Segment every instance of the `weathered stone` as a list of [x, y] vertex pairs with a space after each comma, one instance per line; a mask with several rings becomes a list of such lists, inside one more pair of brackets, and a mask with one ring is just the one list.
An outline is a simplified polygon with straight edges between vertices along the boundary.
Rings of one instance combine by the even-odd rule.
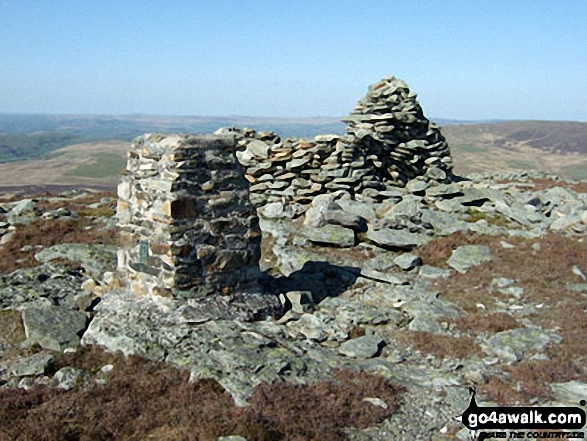
[[420, 246], [426, 242], [425, 236], [417, 233], [412, 233], [402, 230], [398, 230], [384, 229], [386, 230], [368, 231], [364, 236], [366, 239], [380, 246], [388, 248], [410, 250], [419, 246]]
[[587, 395], [587, 384], [583, 382], [575, 381], [570, 381], [563, 383], [554, 383], [549, 385], [557, 401], [574, 405], [585, 399]]
[[326, 225], [318, 228], [309, 228], [304, 231], [304, 234], [308, 239], [317, 244], [322, 244], [340, 247], [351, 247], [355, 245], [355, 232], [351, 229], [336, 225]]
[[491, 261], [492, 258], [489, 247], [477, 245], [465, 245], [458, 248], [452, 252], [451, 257], [447, 260], [447, 264], [461, 273], [467, 272], [471, 267], [476, 266], [484, 262]]
[[18, 359], [17, 361], [9, 365], [7, 371], [13, 376], [18, 377], [44, 375], [54, 362], [54, 357], [50, 354], [45, 352], [41, 352], [30, 356]]
[[31, 345], [38, 343], [42, 348], [57, 351], [61, 351], [69, 347], [75, 347], [79, 345], [81, 333], [86, 329], [86, 313], [53, 306], [25, 309], [22, 313], [23, 323], [28, 341]]
[[497, 355], [503, 362], [510, 363], [520, 361], [526, 358], [529, 353], [543, 350], [550, 342], [560, 343], [562, 338], [553, 332], [548, 332], [544, 331], [539, 327], [525, 327], [501, 332], [500, 332], [491, 337], [487, 342], [481, 345], [485, 352]]
[[70, 390], [76, 387], [82, 386], [85, 378], [87, 382], [88, 374], [81, 369], [79, 369], [67, 366], [62, 368], [55, 373], [54, 377], [58, 383], [57, 387], [66, 390]]
[[422, 261], [419, 256], [409, 253], [404, 253], [394, 259], [394, 263], [402, 269], [408, 271], [413, 269], [421, 265], [422, 265]]
[[373, 335], [358, 337], [345, 342], [339, 347], [339, 352], [344, 355], [357, 358], [370, 358], [376, 355], [379, 351], [384, 342], [380, 337]]

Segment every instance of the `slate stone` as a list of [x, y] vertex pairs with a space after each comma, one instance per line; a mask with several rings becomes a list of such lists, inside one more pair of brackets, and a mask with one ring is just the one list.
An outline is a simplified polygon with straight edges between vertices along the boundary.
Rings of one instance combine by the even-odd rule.
[[451, 257], [447, 260], [447, 264], [459, 272], [464, 274], [471, 268], [484, 262], [491, 261], [492, 258], [489, 247], [478, 245], [465, 245], [458, 248], [452, 252]]
[[82, 312], [55, 306], [46, 306], [26, 309], [22, 311], [22, 315], [25, 332], [30, 345], [37, 343], [42, 347], [50, 350], [61, 351], [69, 347], [78, 347], [80, 339], [80, 333], [86, 329], [86, 315]]
[[61, 389], [67, 390], [71, 390], [77, 386], [82, 386], [85, 378], [87, 381], [88, 374], [84, 370], [71, 367], [67, 366], [62, 368], [55, 373], [54, 377], [58, 383], [57, 387]]
[[412, 233], [402, 230], [398, 230], [384, 229], [386, 230], [369, 231], [365, 234], [365, 238], [379, 246], [400, 249], [410, 250], [423, 244], [427, 241], [425, 236], [417, 233]]
[[422, 261], [420, 257], [414, 254], [410, 253], [404, 253], [394, 259], [394, 263], [402, 269], [408, 271], [422, 265]]
[[549, 385], [555, 397], [556, 401], [570, 404], [576, 406], [581, 400], [585, 400], [587, 396], [587, 383], [572, 380], [564, 383], [553, 383]]
[[336, 225], [342, 226], [353, 230], [357, 232], [363, 232], [367, 231], [367, 221], [362, 217], [358, 215], [351, 213], [345, 212], [341, 210], [329, 210], [324, 213], [324, 219], [326, 223]]
[[419, 276], [430, 279], [445, 278], [449, 278], [451, 270], [439, 268], [433, 266], [427, 265], [423, 265], [419, 270]]
[[257, 140], [252, 140], [247, 146], [247, 150], [255, 157], [263, 159], [267, 159], [269, 157], [270, 147], [267, 143]]
[[35, 259], [43, 263], [48, 263], [54, 259], [66, 259], [72, 262], [79, 262], [85, 270], [87, 275], [97, 280], [101, 279], [104, 272], [115, 270], [117, 263], [117, 247], [112, 245], [92, 244], [59, 244], [46, 248], [35, 254]]
[[455, 183], [448, 184], [439, 184], [429, 187], [426, 191], [426, 196], [435, 197], [446, 197], [446, 198], [458, 196], [463, 195], [461, 186]]
[[325, 245], [346, 248], [355, 246], [355, 232], [351, 229], [336, 225], [326, 225], [319, 228], [309, 228], [304, 230], [304, 235], [311, 241], [319, 245]]
[[349, 357], [360, 358], [370, 358], [375, 356], [380, 350], [384, 342], [379, 336], [372, 335], [355, 338], [342, 343], [338, 350], [340, 353]]
[[383, 282], [395, 285], [402, 285], [408, 282], [401, 277], [388, 272], [380, 271], [375, 270], [368, 267], [366, 267], [361, 270], [361, 276]]
[[40, 352], [31, 356], [20, 358], [15, 362], [9, 365], [8, 370], [12, 376], [18, 377], [44, 375], [54, 362], [54, 358], [51, 354], [44, 352]]
[[514, 329], [497, 333], [480, 345], [486, 353], [495, 354], [504, 362], [511, 363], [523, 360], [532, 352], [541, 352], [551, 341], [557, 344], [562, 341], [562, 337], [552, 332], [545, 331], [538, 327], [533, 326]]

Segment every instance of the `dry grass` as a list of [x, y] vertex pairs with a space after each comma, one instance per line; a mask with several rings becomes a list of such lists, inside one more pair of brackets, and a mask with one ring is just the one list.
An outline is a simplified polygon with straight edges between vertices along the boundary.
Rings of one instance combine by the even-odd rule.
[[[402, 389], [377, 376], [347, 371], [336, 371], [333, 381], [304, 386], [283, 382], [258, 385], [251, 398], [249, 407], [237, 408], [229, 394], [214, 380], [202, 380], [197, 383], [188, 383], [188, 373], [165, 364], [152, 362], [133, 356], [127, 359], [119, 354], [107, 354], [94, 348], [82, 348], [77, 353], [57, 357], [55, 369], [69, 364], [93, 372], [109, 362], [115, 366], [105, 385], [67, 391], [37, 387], [28, 391], [0, 388], [0, 438], [15, 440], [106, 440], [117, 439], [140, 440], [189, 440], [214, 441], [220, 436], [240, 434], [250, 441], [279, 440], [345, 440], [343, 427], [368, 427], [385, 419], [398, 407]], [[362, 400], [367, 397], [378, 397], [389, 405], [387, 410]]]
[[[526, 181], [521, 181], [525, 183], [529, 183], [533, 185], [533, 190], [539, 191], [555, 187], [564, 187], [569, 189], [577, 193], [587, 193], [587, 182], [580, 182], [576, 183], [570, 182], [563, 180], [557, 180], [542, 178], [530, 178]], [[501, 184], [514, 183], [521, 183], [517, 180], [502, 180], [497, 182]]]
[[439, 319], [450, 324], [454, 324], [458, 331], [476, 334], [487, 332], [491, 333], [495, 333], [522, 327], [523, 325], [510, 315], [502, 312], [496, 312], [498, 313], [485, 314], [481, 313], [473, 314], [468, 314], [462, 315], [456, 319], [448, 318]]
[[[59, 198], [47, 194], [33, 198], [36, 199], [43, 198], [43, 200], [39, 200], [35, 203], [37, 208], [44, 212], [49, 211], [56, 210], [60, 208], [66, 208], [71, 211], [90, 210], [96, 210], [94, 209], [88, 208], [88, 206], [99, 202], [104, 198], [110, 197], [111, 198], [116, 198], [116, 194], [113, 192], [93, 192], [79, 197], [51, 200], [47, 200], [47, 198]], [[111, 210], [115, 207], [115, 202], [112, 202], [110, 207], [98, 207], [103, 209], [108, 208]], [[84, 215], [80, 213], [80, 217]]]
[[482, 351], [472, 338], [466, 336], [458, 337], [442, 334], [435, 334], [423, 331], [419, 331], [401, 330], [394, 335], [400, 344], [408, 345], [412, 347], [416, 350], [428, 354], [433, 354], [441, 358], [447, 357], [458, 359], [464, 359], [471, 356], [478, 355], [482, 355]]

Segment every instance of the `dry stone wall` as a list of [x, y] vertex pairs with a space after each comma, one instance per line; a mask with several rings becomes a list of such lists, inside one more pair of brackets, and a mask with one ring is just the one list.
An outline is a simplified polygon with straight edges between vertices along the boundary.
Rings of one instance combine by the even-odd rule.
[[410, 180], [420, 176], [427, 180], [446, 182], [452, 177], [452, 162], [448, 146], [439, 129], [425, 117], [416, 97], [402, 80], [387, 76], [376, 84], [369, 87], [368, 93], [359, 102], [351, 114], [342, 120], [348, 124], [344, 136], [322, 135], [310, 140], [288, 138], [283, 140], [275, 133], [231, 128], [218, 130], [219, 134], [231, 133], [237, 137], [239, 149], [237, 156], [242, 165], [246, 167], [246, 177], [251, 184], [251, 200], [257, 204], [284, 202], [296, 208], [299, 213], [304, 213], [304, 208], [316, 195], [341, 191], [348, 193], [352, 199], [374, 202], [379, 202], [397, 194], [397, 187], [403, 187]]
[[244, 173], [234, 154], [236, 141], [230, 136], [172, 136], [149, 134], [136, 139], [128, 155], [128, 163], [118, 188], [118, 215], [120, 234], [120, 246], [118, 257], [119, 272], [136, 294], [151, 294], [173, 297], [201, 298], [217, 294], [258, 291], [259, 264], [261, 235], [256, 210], [249, 200], [249, 184], [244, 177]]

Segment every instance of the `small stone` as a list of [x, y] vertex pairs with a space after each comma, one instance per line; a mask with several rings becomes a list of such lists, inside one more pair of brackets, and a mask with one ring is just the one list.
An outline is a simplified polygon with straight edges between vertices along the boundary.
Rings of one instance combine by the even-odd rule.
[[268, 159], [270, 151], [270, 146], [264, 142], [259, 140], [255, 140], [250, 142], [247, 146], [247, 150], [255, 157], [262, 159]]
[[355, 245], [355, 232], [351, 229], [336, 225], [326, 225], [319, 228], [309, 228], [304, 231], [304, 235], [311, 241], [319, 245], [328, 245], [345, 248], [352, 247]]
[[365, 238], [380, 246], [393, 248], [410, 250], [424, 244], [426, 242], [426, 238], [419, 234], [401, 230], [396, 230], [386, 229], [384, 230], [370, 231], [365, 234]]
[[575, 381], [571, 381], [563, 383], [554, 383], [550, 385], [550, 386], [557, 401], [567, 403], [574, 405], [577, 405], [581, 400], [585, 400], [587, 396], [587, 384], [583, 382]]
[[414, 254], [408, 253], [404, 253], [394, 259], [394, 263], [402, 269], [408, 271], [422, 265], [422, 261], [420, 257]]
[[489, 247], [478, 245], [466, 245], [459, 247], [453, 251], [450, 258], [448, 259], [447, 264], [459, 272], [464, 274], [471, 268], [485, 262], [491, 261], [492, 258]]
[[382, 400], [378, 398], [368, 397], [362, 399], [362, 401], [371, 403], [372, 404], [382, 408], [387, 409], [388, 407], [388, 405]]
[[450, 275], [450, 270], [439, 268], [433, 266], [427, 265], [423, 265], [419, 270], [419, 274], [421, 277], [433, 279], [442, 278], [448, 278]]
[[71, 390], [77, 386], [81, 386], [84, 379], [87, 375], [84, 370], [71, 367], [64, 367], [56, 372], [54, 376], [58, 383], [57, 387], [61, 389], [67, 390]]
[[365, 336], [352, 339], [345, 342], [339, 347], [339, 353], [350, 357], [359, 358], [370, 358], [375, 356], [380, 350], [384, 341], [380, 337], [373, 335]]
[[469, 382], [477, 385], [481, 385], [486, 384], [488, 380], [487, 376], [480, 371], [478, 370], [467, 370], [464, 375], [464, 378]]
[[89, 293], [92, 293], [96, 287], [97, 286], [95, 281], [91, 278], [86, 280], [81, 284], [81, 289]]
[[42, 375], [42, 374], [46, 373], [49, 368], [53, 363], [54, 359], [52, 355], [44, 352], [40, 352], [31, 356], [18, 359], [16, 362], [10, 365], [10, 371], [13, 376], [18, 377]]
[[290, 302], [292, 307], [292, 311], [302, 314], [303, 313], [312, 312], [314, 304], [311, 292], [309, 291], [291, 291], [285, 294], [285, 296]]

